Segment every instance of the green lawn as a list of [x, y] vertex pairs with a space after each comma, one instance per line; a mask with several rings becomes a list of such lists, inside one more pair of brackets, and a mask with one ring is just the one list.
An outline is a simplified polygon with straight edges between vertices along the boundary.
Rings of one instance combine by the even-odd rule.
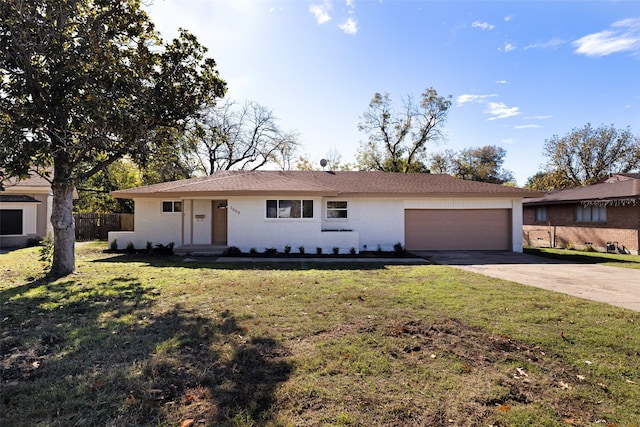
[[525, 252], [535, 255], [570, 262], [594, 264], [600, 264], [635, 269], [640, 269], [640, 256], [635, 255], [612, 253], [592, 252], [562, 249], [540, 248], [526, 248]]
[[2, 371], [0, 426], [414, 426], [640, 426], [640, 313], [490, 278], [444, 266], [386, 266], [382, 264], [262, 264], [228, 265], [184, 262], [182, 258], [105, 254], [105, 244], [77, 245], [78, 273], [52, 282], [44, 278], [35, 247], [0, 255], [0, 342]]

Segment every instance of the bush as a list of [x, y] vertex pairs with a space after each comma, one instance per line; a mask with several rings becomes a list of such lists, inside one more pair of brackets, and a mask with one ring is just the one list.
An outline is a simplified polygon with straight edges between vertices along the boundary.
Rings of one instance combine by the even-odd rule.
[[276, 255], [277, 253], [277, 249], [275, 248], [265, 248], [265, 252], [263, 252], [267, 255]]
[[322, 249], [321, 247], [317, 247], [316, 250], [316, 254], [321, 255], [322, 253]]
[[284, 248], [284, 252], [285, 254], [289, 254], [291, 251], [291, 247], [290, 245], [286, 245]]
[[256, 248], [255, 247], [251, 247], [253, 248], [250, 248], [249, 253], [252, 255], [256, 255], [258, 253]]
[[174, 242], [170, 242], [169, 244], [165, 245], [161, 244], [157, 244], [156, 246], [155, 253], [159, 255], [173, 255]]
[[349, 252], [351, 255], [355, 255], [356, 253], [356, 249], [355, 247], [351, 247], [349, 251]]
[[338, 255], [339, 253], [340, 248], [338, 247], [334, 247], [333, 246], [332, 251], [334, 255]]
[[135, 247], [133, 243], [134, 242], [128, 242], [128, 244], [126, 246], [125, 251], [128, 253], [135, 253]]
[[304, 246], [299, 246], [298, 249], [300, 254], [305, 254], [305, 250]]
[[228, 248], [223, 252], [224, 257], [225, 256], [238, 256], [242, 255], [242, 251], [237, 247], [236, 246], [232, 246]]
[[49, 233], [42, 241], [42, 245], [39, 251], [39, 260], [42, 266], [45, 271], [49, 271], [51, 268], [53, 259], [54, 245], [53, 236]]
[[149, 254], [150, 253], [153, 251], [153, 245], [151, 241], [147, 241], [146, 244], [146, 250]]
[[401, 256], [406, 254], [406, 248], [399, 242], [393, 245], [394, 251], [397, 256]]
[[382, 245], [378, 244], [376, 249], [376, 253], [378, 254], [382, 254], [383, 251], [381, 246]]
[[118, 250], [118, 246], [117, 239], [114, 239], [110, 244], [110, 250], [115, 251], [117, 251]]

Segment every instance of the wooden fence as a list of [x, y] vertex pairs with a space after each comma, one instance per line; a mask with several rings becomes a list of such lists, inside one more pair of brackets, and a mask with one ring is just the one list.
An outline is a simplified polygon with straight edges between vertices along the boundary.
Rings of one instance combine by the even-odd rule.
[[103, 240], [107, 240], [109, 231], [133, 231], [133, 214], [114, 214], [92, 213], [82, 213], [78, 214], [74, 214], [76, 241]]

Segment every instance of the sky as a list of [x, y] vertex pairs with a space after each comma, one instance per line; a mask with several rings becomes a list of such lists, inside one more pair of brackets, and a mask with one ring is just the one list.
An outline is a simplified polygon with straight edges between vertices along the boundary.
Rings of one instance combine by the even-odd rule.
[[256, 102], [274, 111], [283, 130], [297, 131], [301, 144], [300, 153], [319, 166], [320, 159], [340, 155], [343, 163], [355, 163], [358, 148], [368, 137], [357, 129], [374, 93], [388, 93], [399, 111], [407, 96], [417, 100], [425, 89], [432, 87], [442, 96], [451, 96], [452, 103], [443, 129], [445, 138], [429, 144], [428, 153], [496, 145], [507, 150], [503, 167], [512, 171], [520, 187], [546, 163], [542, 152], [546, 140], [566, 135], [588, 124], [630, 128], [635, 135], [640, 135], [640, 1], [548, 1], [316, 0], [155, 0], [145, 7], [165, 41], [175, 37], [180, 27], [194, 33], [216, 62], [220, 75], [228, 84], [227, 100]]

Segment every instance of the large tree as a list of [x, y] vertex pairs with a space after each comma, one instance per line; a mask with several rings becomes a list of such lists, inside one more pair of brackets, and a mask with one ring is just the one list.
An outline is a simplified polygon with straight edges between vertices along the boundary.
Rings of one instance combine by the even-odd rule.
[[[579, 128], [562, 137], [555, 135], [550, 139], [546, 141], [543, 153], [547, 160], [545, 166], [544, 175], [538, 175], [535, 181], [547, 187], [543, 189], [577, 187], [593, 184], [613, 173], [623, 173], [638, 169], [640, 165], [640, 137], [634, 136], [630, 129], [616, 129], [613, 125], [594, 128], [588, 123], [583, 128]], [[530, 179], [532, 185], [534, 180]]]
[[54, 231], [54, 253], [51, 274], [65, 275], [75, 271], [72, 201], [74, 185], [126, 155], [141, 163], [165, 143], [167, 129], [179, 129], [206, 104], [210, 105], [225, 93], [225, 83], [219, 77], [213, 60], [205, 57], [206, 50], [193, 35], [182, 29], [177, 39], [165, 44], [137, 0], [4, 0], [0, 5], [0, 175], [17, 176], [26, 174], [30, 169], [52, 166], [53, 209], [51, 219]]
[[430, 171], [437, 173], [446, 173], [462, 179], [483, 182], [502, 184], [513, 182], [514, 178], [512, 172], [502, 167], [506, 154], [506, 150], [501, 147], [488, 145], [481, 147], [464, 149], [458, 152], [451, 150], [446, 150], [431, 156]]
[[207, 108], [201, 118], [195, 122], [188, 135], [193, 153], [198, 161], [198, 171], [209, 175], [219, 170], [241, 169], [254, 170], [269, 164], [276, 164], [282, 169], [291, 169], [291, 163], [299, 146], [296, 133], [292, 131], [285, 131], [281, 128], [273, 111], [258, 103], [249, 101], [239, 106], [235, 101], [228, 101], [220, 105], [213, 105]]
[[411, 96], [403, 100], [400, 113], [395, 111], [389, 94], [376, 93], [370, 102], [369, 107], [362, 117], [359, 130], [368, 133], [368, 141], [362, 143], [357, 154], [357, 166], [363, 170], [377, 170], [391, 172], [423, 172], [427, 170], [424, 164], [428, 143], [442, 138], [442, 127], [447, 116], [451, 103], [451, 96], [445, 97], [439, 96], [434, 88], [429, 88], [423, 92], [417, 104]]

